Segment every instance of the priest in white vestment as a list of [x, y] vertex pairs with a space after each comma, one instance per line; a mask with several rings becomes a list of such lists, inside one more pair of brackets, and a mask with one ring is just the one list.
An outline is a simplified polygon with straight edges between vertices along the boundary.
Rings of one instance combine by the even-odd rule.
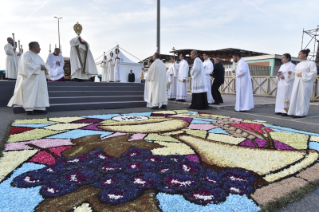
[[7, 40], [8, 43], [4, 46], [4, 48], [6, 56], [6, 73], [5, 77], [9, 79], [17, 79], [18, 71], [18, 64], [20, 53], [18, 53], [17, 54], [16, 49], [14, 46], [14, 42], [12, 38], [8, 37]]
[[180, 61], [177, 67], [176, 68], [178, 69], [177, 86], [176, 96], [176, 100], [179, 101], [185, 102], [187, 99], [187, 89], [188, 81], [189, 67], [188, 62], [184, 59], [184, 55], [182, 54], [181, 53], [179, 57]]
[[295, 80], [293, 85], [290, 104], [288, 114], [289, 116], [293, 116], [295, 118], [300, 118], [305, 117], [308, 113], [310, 104], [310, 100], [313, 93], [314, 81], [315, 76], [316, 78], [317, 72], [317, 67], [315, 62], [307, 60], [308, 55], [310, 51], [309, 49], [305, 50], [300, 50], [298, 57], [301, 61], [295, 68]]
[[253, 108], [254, 108], [254, 104], [252, 86], [250, 72], [249, 67], [246, 61], [242, 59], [241, 58], [240, 53], [234, 53], [233, 56], [233, 61], [238, 64], [236, 70], [233, 70], [233, 73], [236, 73], [236, 100], [235, 111], [242, 112], [248, 111]]
[[114, 82], [115, 80], [114, 68], [115, 66], [113, 55], [113, 53], [111, 50], [110, 54], [110, 58], [108, 62], [107, 68], [109, 76], [109, 80], [110, 82]]
[[287, 112], [288, 112], [292, 89], [294, 81], [295, 67], [295, 66], [291, 61], [291, 55], [289, 54], [284, 54], [281, 59], [283, 63], [280, 68], [277, 74], [276, 78], [278, 82], [277, 87], [276, 103], [275, 107], [275, 111], [276, 115], [278, 115], [287, 116]]
[[103, 58], [102, 62], [101, 60], [102, 74], [102, 80], [100, 81], [104, 82], [108, 82], [109, 81], [108, 78], [109, 77], [108, 72], [108, 64], [107, 57], [106, 54]]
[[178, 70], [177, 66], [178, 66], [173, 57], [171, 57], [171, 63], [173, 63], [169, 66], [168, 73], [168, 79], [170, 83], [168, 93], [168, 99], [171, 100], [175, 100], [176, 98], [176, 84], [177, 70]]
[[55, 50], [54, 52], [49, 54], [46, 64], [50, 67], [49, 74], [49, 79], [52, 81], [60, 81], [64, 80], [64, 59], [61, 53], [59, 48], [55, 48]]
[[152, 109], [156, 109], [160, 108], [162, 109], [166, 109], [168, 100], [167, 97], [167, 88], [166, 71], [166, 67], [164, 63], [160, 60], [160, 56], [159, 53], [155, 53], [153, 56], [154, 61], [150, 67], [148, 71], [148, 75], [147, 76], [146, 81], [149, 81], [149, 101]]
[[96, 65], [92, 54], [88, 43], [79, 36], [77, 36], [70, 41], [71, 49], [70, 55], [71, 73], [71, 79], [83, 80], [87, 80], [97, 75], [98, 75], [98, 73]]
[[19, 75], [15, 87], [13, 96], [9, 102], [7, 106], [11, 107], [14, 105], [22, 105], [28, 115], [39, 114], [46, 114], [46, 107], [49, 107], [49, 100], [47, 84], [46, 78], [50, 69], [48, 65], [46, 65], [42, 58], [38, 55], [41, 49], [37, 42], [30, 42], [29, 47], [30, 51], [25, 52], [22, 56], [19, 62]]
[[117, 55], [114, 60], [114, 81], [116, 82], [120, 82], [120, 76], [121, 66], [121, 62], [124, 60]]
[[205, 77], [207, 88], [207, 98], [208, 104], [212, 104], [213, 102], [213, 100], [211, 90], [212, 83], [210, 75], [212, 75], [212, 74], [214, 70], [214, 66], [212, 62], [208, 56], [208, 55], [204, 53], [203, 55], [204, 59], [203, 65], [204, 67], [205, 73]]
[[[145, 81], [144, 84], [144, 100], [147, 104], [147, 107], [150, 107], [148, 108], [152, 107], [149, 100], [149, 81], [147, 81], [144, 79], [147, 79], [148, 73], [148, 69], [142, 68], [143, 78]], [[148, 62], [148, 67], [152, 67], [151, 66], [154, 61], [155, 60], [151, 59]]]
[[192, 99], [190, 107], [192, 109], [196, 109], [200, 110], [209, 108], [208, 107], [207, 96], [207, 87], [206, 83], [207, 83], [205, 70], [203, 64], [203, 63], [199, 57], [198, 58], [197, 51], [193, 50], [190, 55], [193, 60], [194, 58], [194, 61], [192, 69], [190, 73], [192, 80], [191, 86], [192, 88]]

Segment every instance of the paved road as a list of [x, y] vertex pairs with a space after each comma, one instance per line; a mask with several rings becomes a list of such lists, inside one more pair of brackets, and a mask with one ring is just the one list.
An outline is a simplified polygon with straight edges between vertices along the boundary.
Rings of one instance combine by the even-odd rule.
[[[225, 115], [243, 119], [258, 120], [263, 120], [271, 124], [307, 131], [312, 132], [319, 133], [319, 106], [311, 106], [307, 117], [299, 119], [294, 119], [290, 117], [285, 117], [274, 115], [274, 106], [258, 107], [248, 112], [242, 113], [234, 111], [232, 107], [228, 107], [234, 100], [234, 96], [228, 95], [224, 96], [227, 107], [221, 107], [218, 109], [211, 108], [207, 110], [203, 112], [209, 112], [220, 115]], [[1, 119], [0, 126], [0, 138], [3, 138], [6, 127], [10, 124], [10, 122], [16, 119], [30, 119], [48, 117], [74, 116], [103, 114], [116, 113], [121, 113], [140, 112], [151, 111], [150, 109], [146, 108], [117, 109], [105, 110], [70, 111], [60, 112], [53, 112], [43, 116], [27, 116], [24, 114], [13, 114], [11, 108], [0, 108], [0, 115]], [[319, 212], [319, 188], [318, 190], [309, 194], [299, 201], [292, 203], [279, 211], [281, 212], [295, 212], [299, 211], [308, 212]], [[170, 103], [167, 109], [187, 109], [188, 105], [182, 104], [174, 104]], [[255, 103], [266, 104], [273, 103], [273, 98], [259, 98], [257, 102], [255, 97]]]

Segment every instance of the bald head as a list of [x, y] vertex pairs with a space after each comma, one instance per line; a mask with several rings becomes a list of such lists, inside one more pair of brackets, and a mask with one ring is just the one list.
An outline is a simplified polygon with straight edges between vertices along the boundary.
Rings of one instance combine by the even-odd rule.
[[192, 59], [195, 59], [197, 56], [197, 51], [196, 50], [192, 50], [190, 55]]
[[13, 45], [13, 39], [10, 37], [8, 37], [7, 40], [7, 42]]

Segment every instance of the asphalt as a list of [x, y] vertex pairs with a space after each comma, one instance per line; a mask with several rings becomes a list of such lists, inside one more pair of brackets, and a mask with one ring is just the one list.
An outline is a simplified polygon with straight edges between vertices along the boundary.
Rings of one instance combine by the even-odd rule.
[[[274, 98], [259, 97], [255, 99], [256, 108], [255, 108], [248, 112], [235, 112], [233, 108], [234, 104], [234, 95], [223, 95], [224, 101], [225, 103], [222, 105], [211, 107], [203, 112], [208, 112], [216, 114], [251, 120], [263, 120], [270, 124], [277, 125], [310, 132], [319, 133], [319, 104], [311, 104], [308, 116], [304, 118], [297, 119], [275, 115], [274, 110]], [[49, 117], [77, 116], [90, 115], [95, 115], [115, 113], [147, 112], [152, 110], [148, 108], [137, 108], [119, 109], [97, 110], [66, 111], [64, 112], [53, 112], [45, 115], [29, 116], [25, 114], [13, 114], [12, 109], [0, 107], [0, 116], [1, 120], [0, 125], [0, 138], [3, 138], [7, 126], [15, 119], [29, 119]], [[280, 210], [280, 212], [297, 212], [301, 211], [306, 212], [319, 212], [319, 189], [309, 194], [304, 197], [304, 198], [297, 202], [293, 202]], [[187, 109], [189, 105], [188, 103], [178, 104], [170, 102], [167, 109], [169, 110], [178, 109]]]

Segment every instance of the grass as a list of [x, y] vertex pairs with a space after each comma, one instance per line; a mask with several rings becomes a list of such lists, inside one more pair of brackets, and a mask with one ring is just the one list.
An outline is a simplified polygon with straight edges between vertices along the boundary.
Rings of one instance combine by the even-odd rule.
[[261, 212], [273, 212], [278, 210], [284, 207], [290, 203], [298, 201], [304, 197], [306, 195], [317, 189], [319, 186], [319, 180], [313, 182], [309, 182], [306, 186], [295, 191], [284, 197], [277, 199], [274, 201], [269, 203], [263, 207], [262, 208], [260, 211]]

